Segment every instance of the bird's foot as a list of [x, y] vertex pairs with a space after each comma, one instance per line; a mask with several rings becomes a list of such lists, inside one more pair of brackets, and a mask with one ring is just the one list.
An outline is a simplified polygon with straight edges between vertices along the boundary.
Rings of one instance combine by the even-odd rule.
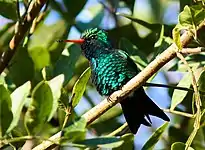
[[108, 96], [107, 99], [109, 103], [112, 103], [113, 101], [111, 97], [112, 96]]

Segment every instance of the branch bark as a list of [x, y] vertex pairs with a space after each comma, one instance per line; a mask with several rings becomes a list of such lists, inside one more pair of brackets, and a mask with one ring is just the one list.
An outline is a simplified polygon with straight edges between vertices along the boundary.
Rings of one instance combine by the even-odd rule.
[[[122, 87], [122, 89], [115, 92], [109, 97], [109, 102], [107, 98], [105, 99], [82, 116], [86, 119], [88, 125], [90, 124], [109, 109], [128, 96], [131, 92], [135, 90], [141, 86], [155, 73], [163, 66], [171, 60], [176, 57], [176, 51], [178, 51], [177, 45], [173, 44], [170, 46], [153, 61], [142, 71], [128, 82], [127, 84]], [[183, 47], [187, 46], [187, 45], [192, 39], [192, 34], [188, 31], [186, 31], [181, 37], [180, 39]], [[46, 148], [50, 147], [53, 143], [43, 142], [39, 145], [37, 146], [32, 150], [37, 150], [42, 147]], [[55, 141], [56, 140], [60, 140], [58, 139], [61, 132], [61, 131], [49, 138]], [[193, 49], [189, 51], [187, 48], [184, 52], [182, 49], [181, 53], [193, 53]], [[198, 29], [198, 31], [201, 27], [205, 26], [205, 19], [202, 24], [201, 23]], [[196, 52], [200, 52], [204, 50], [200, 48], [196, 48]]]
[[8, 65], [10, 61], [15, 53], [17, 49], [17, 48], [23, 39], [25, 35], [29, 29], [32, 24], [32, 23], [35, 18], [39, 13], [42, 7], [43, 7], [47, 0], [32, 0], [30, 4], [25, 15], [21, 20], [16, 23], [16, 26], [15, 33], [9, 44], [10, 49], [4, 53], [0, 61], [0, 75]]

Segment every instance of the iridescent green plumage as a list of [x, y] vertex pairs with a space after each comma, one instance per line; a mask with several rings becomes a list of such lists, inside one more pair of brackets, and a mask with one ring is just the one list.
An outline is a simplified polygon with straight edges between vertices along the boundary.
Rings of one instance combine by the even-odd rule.
[[[82, 33], [81, 37], [84, 41], [81, 46], [83, 53], [90, 63], [92, 71], [92, 81], [95, 85], [98, 91], [101, 95], [105, 95], [109, 96], [111, 94], [115, 91], [119, 89], [138, 73], [138, 70], [136, 65], [126, 52], [121, 50], [115, 49], [113, 48], [109, 39], [106, 32], [97, 28], [93, 28], [87, 30]], [[159, 107], [151, 101], [151, 100], [145, 93], [142, 87], [141, 87], [128, 97], [124, 100], [121, 103], [124, 115], [131, 131], [134, 133], [136, 133], [140, 125], [143, 124], [149, 126], [151, 125], [151, 121], [148, 114], [156, 116], [168, 121], [169, 119]], [[146, 116], [148, 120], [145, 119]]]

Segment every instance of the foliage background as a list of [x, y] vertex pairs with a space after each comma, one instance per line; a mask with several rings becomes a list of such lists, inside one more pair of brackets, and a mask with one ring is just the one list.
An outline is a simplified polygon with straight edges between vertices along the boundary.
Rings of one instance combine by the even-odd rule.
[[[107, 31], [115, 46], [127, 51], [141, 70], [159, 54], [167, 48], [173, 42], [172, 31], [178, 22], [179, 14], [181, 11], [181, 21], [176, 28], [182, 31], [192, 29], [200, 23], [205, 17], [203, 1], [179, 0], [133, 0], [99, 1], [91, 0], [87, 1], [83, 0], [78, 1], [66, 0], [50, 0], [42, 9], [23, 41], [18, 47], [17, 51], [7, 67], [0, 77], [0, 97], [1, 145], [3, 149], [8, 149], [17, 148], [30, 145], [32, 147], [47, 139], [63, 128], [65, 132], [64, 136], [65, 140], [61, 144], [64, 149], [76, 147], [85, 148], [89, 147], [94, 148], [99, 147], [103, 148], [128, 149], [141, 149], [144, 145], [144, 149], [176, 149], [183, 148], [193, 130], [194, 120], [177, 114], [170, 114], [171, 121], [168, 126], [158, 119], [152, 117], [153, 123], [152, 129], [142, 126], [136, 136], [129, 134], [121, 135], [118, 137], [105, 137], [110, 133], [120, 127], [124, 122], [121, 110], [119, 106], [115, 106], [93, 123], [86, 128], [83, 118], [72, 126], [72, 122], [98, 103], [103, 99], [97, 92], [89, 80], [90, 70], [84, 71], [89, 65], [87, 60], [81, 55], [81, 51], [79, 45], [60, 43], [55, 42], [58, 39], [79, 38], [81, 32], [86, 29], [92, 27], [100, 27]], [[188, 91], [176, 90], [173, 88], [164, 88], [148, 87], [146, 89], [149, 96], [161, 107], [186, 113], [192, 116], [194, 103], [193, 92]], [[15, 27], [15, 23], [23, 21], [18, 17], [16, 0], [0, 0], [0, 55], [9, 50], [9, 42], [14, 34]], [[188, 72], [186, 67], [181, 60], [176, 58], [160, 70], [155, 77], [147, 82], [160, 83], [168, 85], [184, 87], [192, 89], [192, 77]], [[186, 60], [195, 72], [195, 76], [198, 80], [199, 90], [204, 91], [204, 75], [203, 70], [205, 57], [203, 53], [195, 55], [187, 55]], [[201, 122], [200, 127], [191, 145], [193, 149], [200, 150], [205, 148], [204, 108], [202, 104]], [[204, 27], [200, 33], [189, 45], [189, 47], [204, 47]], [[28, 1], [20, 1], [20, 13], [21, 19], [29, 4]], [[189, 20], [189, 13], [185, 7], [188, 4], [195, 15], [192, 21]], [[173, 33], [174, 40], [177, 44], [177, 38], [179, 31]], [[24, 143], [32, 137], [31, 144]], [[66, 112], [72, 114], [66, 118]], [[155, 136], [148, 140], [153, 133]], [[201, 100], [203, 104], [203, 95], [201, 95]], [[162, 125], [157, 131], [155, 129]], [[197, 8], [192, 6], [197, 4]], [[67, 123], [64, 122], [68, 119]]]

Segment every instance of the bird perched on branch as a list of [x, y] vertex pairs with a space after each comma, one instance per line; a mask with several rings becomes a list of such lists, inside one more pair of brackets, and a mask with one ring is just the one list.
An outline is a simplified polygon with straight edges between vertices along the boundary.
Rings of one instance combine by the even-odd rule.
[[[108, 37], [107, 33], [103, 30], [96, 28], [90, 28], [92, 29], [85, 30], [82, 34], [80, 40], [64, 40], [64, 42], [69, 42], [80, 43], [83, 55], [89, 60], [92, 72], [92, 81], [96, 87], [98, 92], [102, 95], [108, 96], [112, 94], [113, 92], [118, 90], [131, 79], [138, 74], [138, 70], [136, 65], [126, 52], [122, 50], [116, 49], [113, 47]], [[133, 134], [136, 134], [141, 124], [148, 126], [151, 126], [151, 120], [149, 116], [150, 115], [156, 116], [166, 121], [169, 121], [169, 119], [165, 113], [147, 96], [142, 86], [136, 90], [132, 94], [122, 101], [120, 103], [126, 120], [128, 124], [129, 128]]]

